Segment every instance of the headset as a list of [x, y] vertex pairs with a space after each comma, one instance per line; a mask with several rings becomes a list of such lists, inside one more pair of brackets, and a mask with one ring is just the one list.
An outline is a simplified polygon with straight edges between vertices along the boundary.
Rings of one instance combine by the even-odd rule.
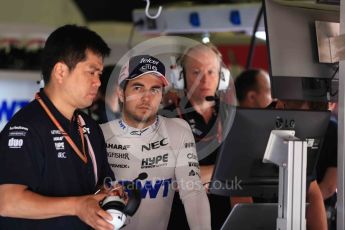
[[[176, 60], [176, 58], [172, 58], [172, 64], [170, 68], [170, 79], [174, 88], [174, 89], [183, 90], [186, 88], [186, 83], [185, 74], [184, 63], [186, 58], [191, 50], [196, 48], [199, 46], [195, 46], [190, 48], [189, 48], [185, 51], [181, 57]], [[222, 56], [218, 49], [213, 45], [206, 45], [202, 44], [204, 45], [198, 45], [201, 47], [207, 47], [213, 51], [217, 56], [219, 60], [220, 64], [219, 79], [218, 84], [217, 91], [222, 91], [227, 90], [230, 82], [231, 75], [230, 70], [226, 67], [222, 61]]]
[[138, 177], [131, 182], [128, 183], [122, 186], [129, 192], [130, 196], [126, 205], [124, 200], [118, 196], [107, 196], [104, 200], [100, 202], [101, 208], [111, 214], [112, 218], [112, 221], [108, 221], [114, 226], [114, 230], [120, 229], [125, 223], [128, 216], [133, 216], [136, 212], [140, 205], [141, 201], [141, 194], [140, 189], [138, 189], [135, 182], [139, 179], [143, 180], [147, 178], [147, 173], [140, 173]]

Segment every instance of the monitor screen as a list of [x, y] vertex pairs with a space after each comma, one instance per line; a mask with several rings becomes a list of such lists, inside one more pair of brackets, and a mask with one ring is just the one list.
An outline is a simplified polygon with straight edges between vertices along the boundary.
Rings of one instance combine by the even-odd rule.
[[338, 64], [319, 63], [318, 50], [315, 21], [339, 22], [340, 13], [339, 12], [339, 6], [324, 5], [315, 3], [306, 5], [289, 1], [264, 0], [266, 36], [269, 50], [270, 70], [273, 97], [281, 99], [292, 99], [322, 101], [327, 100], [327, 94], [332, 86], [330, 79], [337, 74]]
[[295, 130], [295, 136], [303, 140], [308, 139], [307, 171], [307, 175], [312, 175], [319, 152], [321, 148], [323, 137], [326, 131], [330, 118], [330, 112], [324, 111], [290, 110], [266, 109], [252, 109], [234, 108], [235, 116], [233, 124], [220, 150], [210, 186], [210, 192], [219, 195], [230, 195], [264, 197], [273, 197], [278, 194], [278, 181], [279, 169], [277, 165], [264, 163], [262, 161], [271, 130]]

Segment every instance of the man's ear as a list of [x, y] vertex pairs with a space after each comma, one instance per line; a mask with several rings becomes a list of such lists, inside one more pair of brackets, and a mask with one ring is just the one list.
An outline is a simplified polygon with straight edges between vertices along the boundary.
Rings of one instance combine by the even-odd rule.
[[57, 62], [54, 66], [53, 70], [51, 75], [53, 79], [54, 78], [57, 82], [62, 83], [65, 78], [68, 74], [69, 73], [69, 69], [67, 65], [65, 63], [61, 62]]
[[256, 102], [256, 95], [255, 91], [251, 91], [253, 90], [249, 91], [248, 90], [247, 97], [248, 102], [253, 103], [255, 100]]
[[124, 90], [119, 88], [117, 91], [117, 94], [119, 99], [121, 103], [124, 103]]

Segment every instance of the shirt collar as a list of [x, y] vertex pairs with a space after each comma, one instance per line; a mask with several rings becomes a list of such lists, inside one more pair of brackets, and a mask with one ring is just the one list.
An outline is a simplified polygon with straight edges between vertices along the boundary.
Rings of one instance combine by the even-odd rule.
[[[60, 124], [66, 129], [69, 127], [70, 127], [71, 121], [64, 116], [63, 115], [54, 105], [45, 92], [43, 88], [41, 88], [39, 92], [39, 95], [46, 105], [51, 112]], [[75, 121], [78, 114], [78, 111], [76, 110], [73, 115], [72, 117], [72, 121]]]
[[142, 136], [146, 136], [156, 131], [158, 128], [161, 122], [161, 120], [160, 116], [157, 116], [155, 122], [149, 126], [142, 129], [135, 128], [130, 126], [122, 119], [117, 120], [117, 124], [123, 131], [126, 136], [136, 137]]

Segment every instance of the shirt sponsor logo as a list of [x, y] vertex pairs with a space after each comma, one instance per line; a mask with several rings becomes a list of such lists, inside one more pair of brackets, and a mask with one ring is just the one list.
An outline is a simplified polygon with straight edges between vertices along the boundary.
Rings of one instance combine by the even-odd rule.
[[67, 152], [58, 152], [57, 157], [62, 159], [66, 159], [67, 158], [66, 153]]
[[142, 159], [141, 169], [142, 168], [155, 168], [160, 167], [167, 166], [168, 158], [168, 153], [166, 153], [166, 154], [153, 157], [147, 158]]
[[51, 130], [51, 134], [54, 135], [61, 135], [61, 131], [59, 130]]
[[130, 160], [129, 158], [129, 154], [127, 153], [110, 152], [109, 152], [107, 154], [109, 158], [117, 158], [121, 159]]
[[13, 126], [9, 127], [9, 130], [21, 130], [28, 131], [28, 128], [27, 127], [19, 126]]
[[128, 150], [126, 149], [130, 148], [130, 145], [125, 145], [117, 144], [107, 143], [107, 148], [121, 150]]
[[118, 122], [121, 129], [122, 127], [123, 131], [126, 127], [126, 125], [122, 122], [124, 121], [120, 120]]
[[[162, 197], [164, 198], [168, 196], [169, 192], [169, 188], [172, 183], [172, 178], [167, 178], [169, 179], [151, 181], [153, 180], [146, 180], [143, 184], [142, 181], [138, 180], [135, 182], [136, 186], [141, 192], [141, 198], [144, 199], [156, 199], [158, 194], [161, 189], [163, 189], [162, 193]], [[132, 181], [130, 181], [123, 180], [118, 182], [122, 185], [126, 185]], [[130, 197], [131, 195], [131, 190], [126, 190]]]
[[150, 143], [147, 145], [142, 145], [142, 152], [144, 152], [144, 149], [148, 151], [155, 149], [157, 149], [161, 147], [161, 146], [165, 146], [168, 145], [167, 138], [163, 138], [162, 140]]
[[125, 164], [108, 164], [113, 168], [129, 168], [129, 165]]
[[188, 162], [189, 167], [194, 167], [199, 168], [199, 163], [197, 162]]
[[157, 66], [149, 64], [144, 64], [146, 65], [141, 66], [140, 70], [141, 72], [152, 71], [157, 71]]
[[145, 129], [141, 130], [139, 130], [131, 131], [130, 134], [133, 135], [141, 136], [144, 132], [148, 130], [148, 128]]
[[63, 136], [59, 136], [57, 137], [53, 137], [53, 141], [56, 141], [54, 142], [58, 141], [62, 141], [64, 137]]
[[140, 63], [150, 63], [156, 65], [160, 62], [153, 60], [150, 58], [142, 58], [140, 61]]
[[185, 143], [185, 148], [191, 148], [195, 146], [194, 142], [188, 142], [190, 143]]
[[8, 147], [11, 148], [21, 148], [23, 144], [23, 139], [18, 139], [12, 138], [10, 139], [9, 139], [8, 143]]
[[187, 156], [188, 159], [191, 159], [198, 160], [197, 155], [193, 153], [188, 153]]
[[18, 137], [20, 136], [25, 137], [27, 132], [25, 131], [13, 131], [9, 132], [9, 136], [8, 134], [9, 137], [13, 136]]
[[64, 142], [56, 142], [55, 144], [54, 142], [56, 150], [64, 150], [65, 149], [64, 146]]
[[83, 133], [84, 134], [90, 134], [90, 128], [86, 127], [82, 127]]

